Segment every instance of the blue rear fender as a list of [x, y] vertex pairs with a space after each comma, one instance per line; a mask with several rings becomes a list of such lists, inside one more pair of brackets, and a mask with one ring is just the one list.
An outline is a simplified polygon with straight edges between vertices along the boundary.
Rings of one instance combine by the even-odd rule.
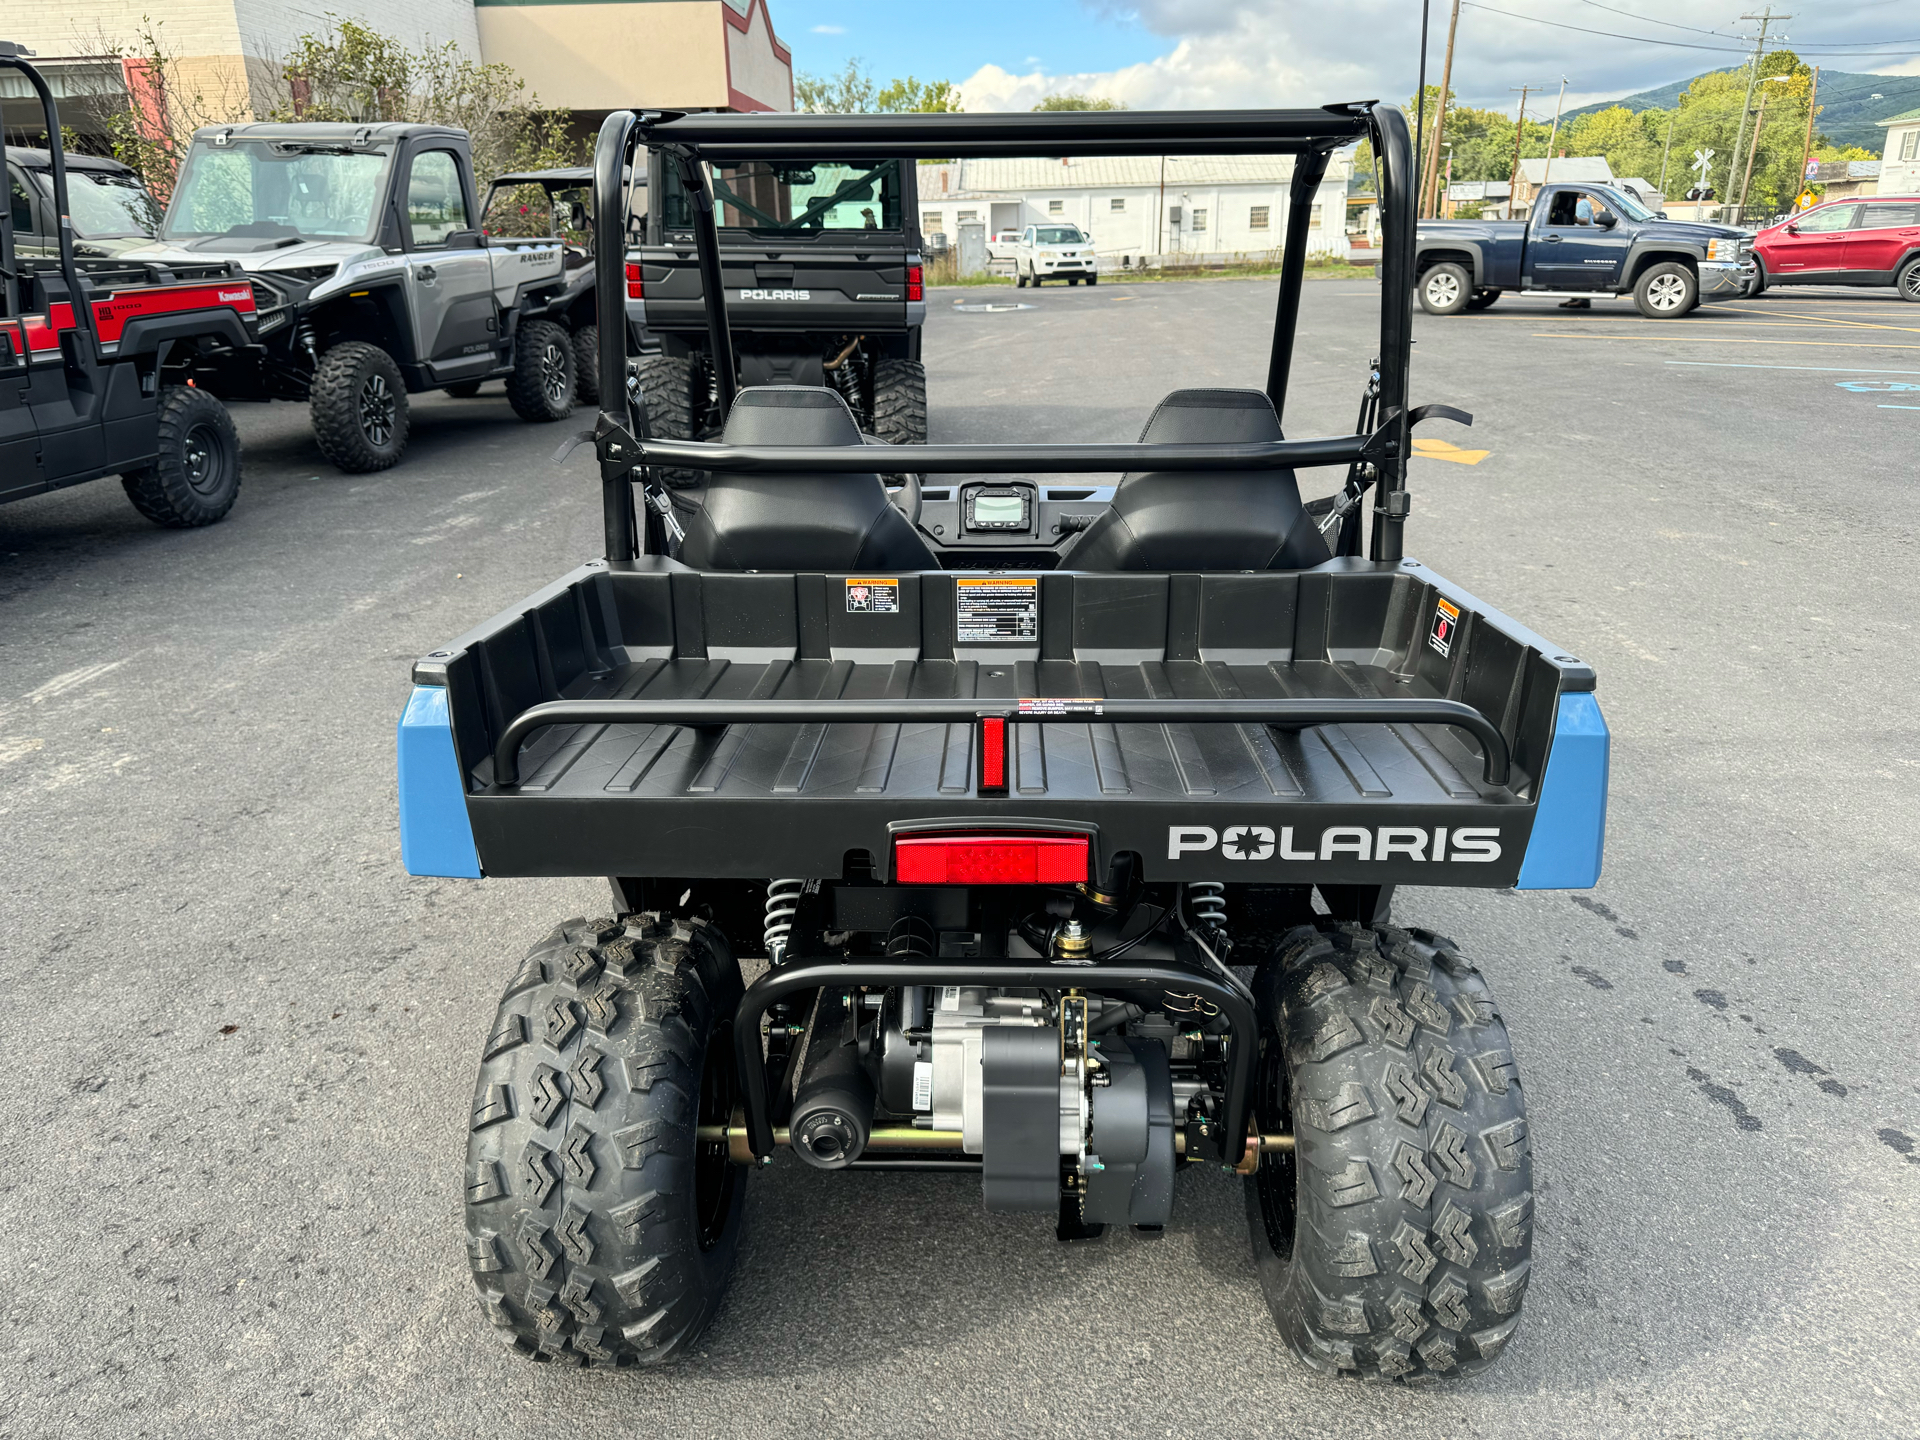
[[1515, 888], [1522, 890], [1591, 888], [1598, 882], [1602, 865], [1610, 758], [1610, 732], [1592, 693], [1565, 693], [1558, 698], [1556, 725], [1545, 774], [1538, 789], [1536, 818]]
[[447, 692], [441, 687], [415, 686], [397, 729], [399, 810], [403, 866], [410, 875], [479, 879], [482, 874], [466, 805], [465, 789], [453, 738]]

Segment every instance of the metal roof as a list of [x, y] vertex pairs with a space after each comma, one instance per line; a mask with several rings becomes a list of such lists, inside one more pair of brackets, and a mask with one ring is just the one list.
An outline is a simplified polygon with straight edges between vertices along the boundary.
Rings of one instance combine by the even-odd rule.
[[1208, 156], [1125, 156], [1061, 159], [1019, 158], [920, 163], [922, 198], [929, 199], [940, 193], [938, 183], [928, 184], [925, 177], [945, 172], [949, 179], [948, 195], [968, 192], [1102, 190], [1136, 187], [1232, 185], [1239, 184], [1285, 185], [1294, 173], [1295, 156], [1281, 155]]

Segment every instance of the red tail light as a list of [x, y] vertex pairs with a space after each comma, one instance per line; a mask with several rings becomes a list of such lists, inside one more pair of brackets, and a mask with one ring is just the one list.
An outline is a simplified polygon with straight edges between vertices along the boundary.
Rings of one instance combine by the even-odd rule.
[[626, 263], [624, 268], [626, 287], [626, 295], [629, 300], [639, 300], [644, 298], [641, 266], [636, 263]]
[[984, 717], [981, 722], [978, 790], [982, 795], [1005, 794], [1007, 790], [1006, 755], [1007, 721], [1000, 717]]
[[972, 885], [1075, 884], [1089, 880], [1089, 839], [1085, 836], [1032, 835], [897, 836], [895, 843], [895, 881], [905, 884], [968, 884]]
[[920, 265], [909, 265], [907, 269], [907, 300], [913, 302], [924, 301], [923, 269]]

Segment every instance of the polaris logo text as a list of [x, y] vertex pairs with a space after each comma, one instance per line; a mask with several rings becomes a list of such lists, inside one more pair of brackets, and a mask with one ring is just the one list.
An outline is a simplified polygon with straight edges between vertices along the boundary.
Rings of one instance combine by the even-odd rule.
[[769, 289], [751, 288], [738, 291], [738, 298], [743, 301], [807, 301], [811, 298], [808, 289]]
[[1471, 862], [1496, 862], [1502, 854], [1499, 827], [1480, 827], [1330, 826], [1297, 848], [1296, 828], [1234, 825], [1219, 832], [1208, 826], [1169, 826], [1168, 860], [1177, 860], [1191, 854], [1217, 851], [1229, 861], [1327, 862], [1344, 860], [1374, 863], [1396, 860]]

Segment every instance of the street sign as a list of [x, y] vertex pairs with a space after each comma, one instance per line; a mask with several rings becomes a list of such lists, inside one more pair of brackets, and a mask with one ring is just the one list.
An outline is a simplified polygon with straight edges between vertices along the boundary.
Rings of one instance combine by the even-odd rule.
[[1703, 189], [1709, 184], [1708, 171], [1711, 160], [1716, 152], [1711, 148], [1702, 148], [1695, 151], [1691, 168], [1698, 172], [1700, 185]]
[[1804, 178], [1809, 181], [1813, 181], [1817, 177], [1820, 161], [1810, 158], [1806, 164]]
[[1812, 207], [1816, 202], [1816, 198], [1812, 190], [1805, 190], [1797, 197], [1794, 208], [1798, 211], [1804, 211]]

